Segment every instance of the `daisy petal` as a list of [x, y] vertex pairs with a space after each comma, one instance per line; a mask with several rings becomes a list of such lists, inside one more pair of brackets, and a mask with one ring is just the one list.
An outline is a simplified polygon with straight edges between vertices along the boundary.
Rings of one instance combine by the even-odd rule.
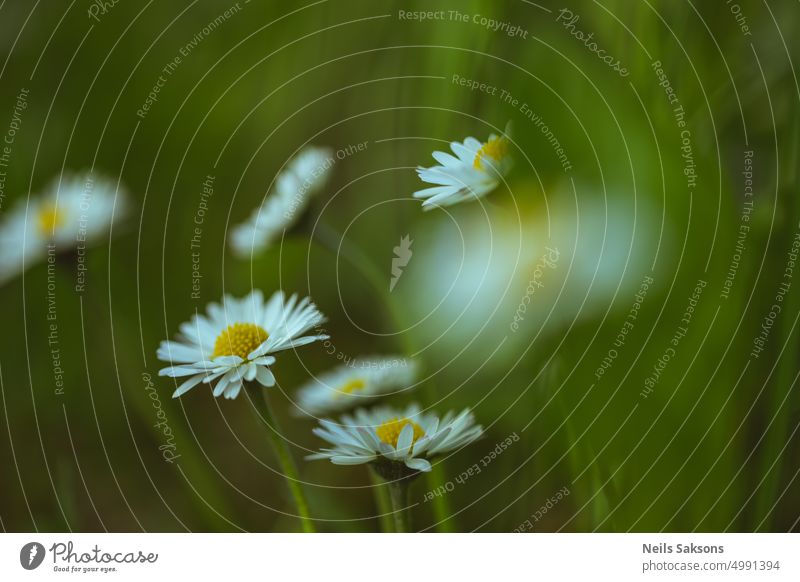
[[197, 375], [182, 383], [173, 393], [172, 398], [176, 398], [180, 396], [185, 393], [198, 384], [202, 381], [203, 377], [202, 375]]
[[274, 376], [271, 371], [267, 368], [262, 366], [256, 366], [256, 379], [261, 385], [266, 387], [270, 387], [274, 386], [276, 382]]
[[432, 468], [431, 464], [428, 460], [420, 458], [410, 458], [405, 461], [406, 466], [414, 470], [425, 472], [429, 472]]

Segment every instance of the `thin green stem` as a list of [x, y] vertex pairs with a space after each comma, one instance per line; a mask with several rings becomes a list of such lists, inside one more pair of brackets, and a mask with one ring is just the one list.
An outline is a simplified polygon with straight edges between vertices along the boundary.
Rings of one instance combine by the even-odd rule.
[[[347, 242], [324, 223], [319, 223], [316, 228], [312, 240], [336, 256], [341, 256], [369, 282], [381, 299], [387, 314], [396, 328], [402, 350], [409, 356], [417, 353], [410, 334], [406, 330], [403, 319], [389, 295], [389, 281], [360, 250]], [[433, 510], [438, 532], [456, 531], [449, 500], [444, 496], [437, 496], [433, 502]], [[426, 479], [430, 490], [436, 490], [446, 483], [442, 461], [433, 466], [432, 472], [427, 473]], [[425, 402], [429, 405], [436, 404], [438, 392], [431, 374], [423, 390]], [[417, 354], [417, 358], [423, 364], [422, 368], [427, 369], [423, 358]]]
[[406, 479], [399, 479], [388, 482], [390, 498], [393, 511], [392, 515], [394, 522], [395, 531], [399, 533], [407, 533], [411, 531], [410, 514], [408, 509], [409, 505], [409, 481]]
[[390, 533], [395, 531], [394, 522], [392, 515], [392, 505], [387, 485], [373, 470], [369, 470], [370, 477], [373, 485], [372, 489], [379, 515], [382, 531], [385, 533]]
[[267, 389], [259, 386], [249, 386], [248, 392], [257, 412], [268, 426], [267, 431], [272, 447], [280, 465], [291, 494], [294, 500], [304, 533], [315, 533], [316, 529], [311, 519], [306, 498], [301, 486], [296, 465], [286, 442], [280, 435], [280, 429], [269, 401]]

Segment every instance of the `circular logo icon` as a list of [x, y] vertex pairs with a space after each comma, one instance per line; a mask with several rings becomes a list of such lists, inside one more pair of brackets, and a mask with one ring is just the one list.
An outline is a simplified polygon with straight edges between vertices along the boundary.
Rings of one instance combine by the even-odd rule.
[[45, 557], [45, 549], [43, 545], [37, 542], [30, 542], [23, 546], [20, 552], [20, 562], [23, 568], [27, 570], [32, 570], [41, 565]]

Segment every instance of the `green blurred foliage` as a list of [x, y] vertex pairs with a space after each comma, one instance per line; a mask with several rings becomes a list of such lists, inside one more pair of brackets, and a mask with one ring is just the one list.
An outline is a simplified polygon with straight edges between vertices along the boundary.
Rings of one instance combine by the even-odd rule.
[[[511, 531], [566, 486], [571, 492], [535, 523], [536, 531], [778, 530], [798, 527], [797, 343], [798, 289], [792, 288], [762, 356], [744, 365], [780, 282], [800, 215], [796, 190], [798, 111], [796, 2], [742, 3], [753, 36], [744, 36], [722, 3], [634, 2], [572, 3], [581, 28], [630, 69], [629, 77], [619, 77], [555, 21], [561, 4], [445, 0], [434, 7], [516, 24], [529, 32], [525, 40], [469, 22], [400, 20], [398, 10], [432, 10], [429, 2], [326, 1], [305, 5], [239, 0], [239, 10], [188, 51], [143, 119], [137, 114], [165, 66], [233, 2], [120, 2], [93, 21], [89, 4], [5, 2], [0, 10], [1, 73], [0, 123], [9, 115], [20, 87], [30, 89], [30, 104], [14, 148], [4, 208], [40, 189], [63, 170], [90, 168], [123, 179], [134, 208], [108, 244], [91, 250], [87, 291], [74, 293], [74, 271], [62, 260], [57, 277], [58, 324], [66, 386], [55, 396], [48, 333], [45, 265], [37, 266], [0, 289], [4, 333], [0, 335], [3, 490], [0, 513], [5, 530], [298, 530], [266, 439], [246, 400], [218, 402], [199, 389], [172, 402], [173, 382], [157, 376], [156, 346], [196, 311], [227, 293], [242, 295], [252, 287], [310, 294], [326, 315], [337, 353], [352, 355], [420, 351], [432, 376], [413, 398], [434, 399], [438, 411], [472, 405], [488, 432], [483, 440], [443, 461], [446, 478], [453, 479], [514, 432], [521, 440], [449, 495], [459, 530]], [[415, 239], [414, 258], [391, 300], [411, 330], [400, 331], [379, 294], [356, 268], [298, 232], [250, 262], [227, 253], [226, 232], [260, 204], [277, 172], [306, 143], [342, 148], [363, 142], [368, 149], [336, 163], [328, 189], [316, 199], [303, 228], [323, 223], [389, 278], [392, 249], [405, 233]], [[483, 201], [424, 214], [410, 195], [421, 186], [412, 168], [433, 163], [429, 153], [452, 140], [498, 132], [511, 119], [518, 162], [508, 184]], [[325, 531], [375, 531], [378, 527], [366, 469], [300, 461], [314, 513]], [[338, 363], [318, 345], [279, 358], [274, 399], [298, 459], [319, 446], [310, 421], [290, 417], [292, 391], [309, 376]], [[476, 257], [489, 244], [498, 244], [494, 262], [519, 257], [496, 290], [472, 297], [469, 280], [454, 279], [464, 303], [453, 303], [443, 265]], [[544, 243], [570, 238], [548, 295], [515, 335], [507, 330]], [[728, 300], [719, 297], [736, 242], [742, 203], [744, 150], [754, 151], [755, 209], [744, 255]], [[687, 115], [699, 185], [688, 193], [675, 118], [650, 64], [660, 60]], [[643, 382], [675, 333], [695, 281], [708, 281], [689, 330], [650, 398], [640, 398]], [[543, 117], [574, 165], [566, 173], [545, 136], [512, 104], [452, 83], [454, 74], [502, 88]], [[211, 209], [202, 225], [202, 299], [192, 299], [191, 239], [203, 180], [215, 176]], [[602, 380], [594, 376], [628, 314], [644, 275], [655, 279], [627, 342]], [[176, 439], [180, 462], [166, 463], [143, 373], [153, 378]], [[434, 525], [422, 478], [412, 491], [417, 529]]]

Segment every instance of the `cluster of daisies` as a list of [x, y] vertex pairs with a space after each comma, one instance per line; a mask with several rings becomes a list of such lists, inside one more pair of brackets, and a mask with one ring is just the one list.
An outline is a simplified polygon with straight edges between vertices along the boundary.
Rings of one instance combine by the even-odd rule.
[[[318, 375], [297, 390], [295, 402], [299, 414], [322, 418], [313, 432], [329, 445], [307, 459], [327, 459], [338, 465], [372, 464], [380, 474], [407, 476], [432, 470], [431, 458], [454, 451], [477, 439], [483, 430], [469, 410], [439, 416], [422, 410], [415, 404], [402, 408], [383, 406], [368, 408], [378, 399], [415, 388], [417, 366], [398, 356], [373, 356], [361, 358]], [[211, 303], [204, 315], [198, 314], [180, 326], [180, 336], [174, 341], [163, 341], [157, 357], [171, 364], [159, 374], [180, 379], [174, 398], [199, 385], [210, 386], [215, 397], [235, 398], [245, 385], [275, 386], [276, 380], [272, 370], [279, 352], [329, 338], [314, 332], [326, 320], [309, 298], [286, 297], [280, 290], [266, 300], [260, 291], [254, 291], [240, 299], [225, 297], [221, 304]], [[300, 152], [278, 176], [264, 200], [245, 223], [234, 227], [230, 241], [233, 252], [243, 257], [265, 249], [294, 227], [313, 196], [324, 188], [334, 162], [329, 149], [310, 147]], [[472, 137], [451, 144], [452, 154], [434, 151], [433, 157], [440, 165], [416, 170], [421, 180], [435, 185], [413, 194], [423, 200], [424, 210], [482, 197], [496, 188], [511, 166], [508, 128], [503, 136], [491, 135], [485, 143]], [[354, 409], [336, 420], [322, 417]]]
[[[415, 388], [418, 367], [401, 356], [367, 356], [316, 376], [296, 391], [297, 414], [321, 419], [313, 432], [329, 445], [307, 459], [328, 459], [336, 465], [370, 464], [383, 477], [404, 478], [432, 470], [431, 459], [455, 451], [480, 437], [482, 430], [469, 410], [438, 416], [414, 404], [403, 408], [373, 405], [380, 399]], [[247, 387], [257, 390], [277, 385], [273, 370], [280, 353], [329, 338], [316, 332], [325, 319], [310, 298], [276, 292], [267, 299], [256, 289], [240, 299], [225, 296], [221, 302], [208, 304], [205, 314], [197, 314], [180, 326], [178, 338], [161, 342], [156, 355], [168, 364], [159, 374], [176, 380], [175, 398], [199, 386], [207, 386], [215, 397], [234, 399]], [[51, 253], [84, 252], [86, 246], [110, 235], [113, 224], [127, 211], [126, 195], [119, 184], [91, 173], [60, 177], [43, 194], [26, 198], [0, 220], [0, 282], [22, 272]], [[329, 148], [306, 147], [290, 160], [273, 182], [260, 206], [255, 208], [246, 222], [234, 227], [228, 240], [235, 255], [245, 258], [268, 248], [290, 231], [305, 213], [313, 197], [324, 188], [335, 160]], [[451, 144], [452, 153], [433, 152], [437, 165], [416, 170], [421, 180], [434, 186], [415, 192], [425, 210], [481, 198], [497, 187], [511, 166], [509, 129], [502, 135], [491, 135], [485, 143], [471, 137]], [[325, 417], [349, 411], [337, 420]]]
[[[429, 458], [458, 449], [478, 437], [482, 430], [468, 410], [457, 415], [449, 414], [441, 419], [414, 406], [403, 409], [380, 407], [368, 411], [364, 406], [374, 403], [378, 398], [413, 388], [416, 375], [416, 365], [397, 356], [373, 357], [353, 361], [315, 377], [297, 391], [296, 409], [302, 414], [319, 417], [359, 406], [355, 414], [342, 416], [338, 422], [324, 418], [314, 433], [332, 445], [309, 459], [328, 458], [335, 464], [348, 465], [385, 461], [399, 463], [415, 471], [430, 471]], [[324, 317], [309, 298], [286, 297], [280, 290], [266, 301], [261, 291], [254, 291], [240, 299], [225, 297], [222, 303], [210, 303], [206, 314], [198, 314], [180, 326], [180, 336], [174, 341], [163, 341], [157, 352], [159, 358], [172, 364], [160, 370], [160, 375], [181, 379], [173, 396], [178, 397], [198, 385], [210, 386], [214, 395], [231, 399], [237, 397], [245, 385], [271, 387], [277, 383], [271, 369], [279, 352], [328, 338], [312, 331], [324, 321]]]
[[[32, 193], [0, 216], [0, 284], [46, 258], [49, 249], [55, 248], [57, 253], [68, 253], [97, 243], [110, 234], [112, 225], [125, 216], [129, 206], [124, 186], [92, 171], [78, 174], [65, 174], [57, 178], [41, 193]], [[335, 160], [329, 148], [306, 147], [289, 162], [273, 183], [261, 205], [253, 210], [248, 220], [232, 229], [229, 241], [232, 251], [240, 257], [246, 257], [266, 249], [291, 228], [304, 213], [314, 195], [323, 190]], [[451, 142], [452, 154], [437, 151], [432, 154], [438, 165], [417, 169], [420, 180], [434, 185], [414, 193], [414, 197], [421, 199], [423, 208], [429, 210], [483, 197], [497, 187], [511, 167], [510, 142], [510, 126], [501, 136], [491, 134], [485, 143], [469, 136], [462, 142]]]

